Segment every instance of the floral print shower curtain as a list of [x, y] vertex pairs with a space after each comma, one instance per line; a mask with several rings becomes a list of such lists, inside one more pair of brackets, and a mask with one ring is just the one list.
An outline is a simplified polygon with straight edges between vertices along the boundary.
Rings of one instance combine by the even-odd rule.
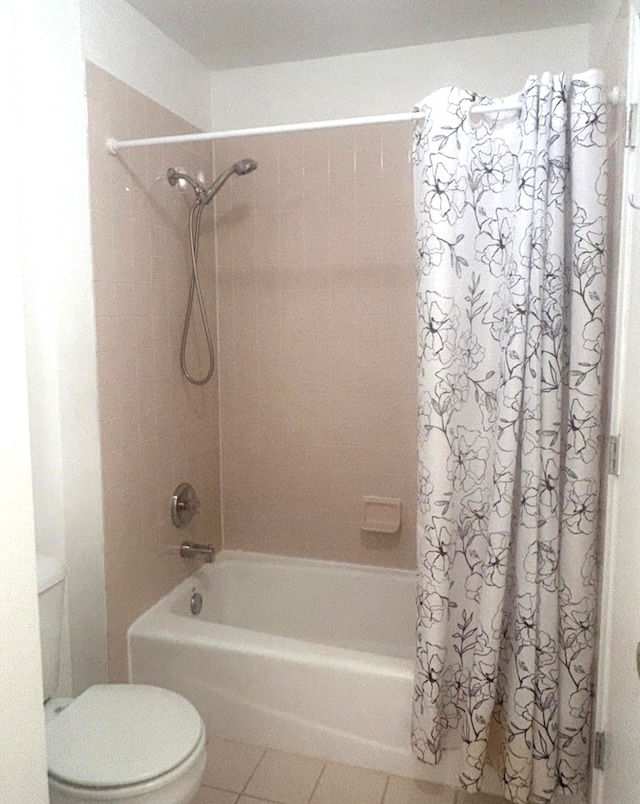
[[555, 793], [580, 793], [586, 782], [590, 741], [596, 607], [596, 535], [598, 506], [605, 267], [605, 91], [600, 74], [594, 71], [570, 78], [548, 74], [530, 78], [521, 97], [522, 112], [471, 113], [472, 105], [498, 103], [458, 89], [442, 89], [423, 101], [424, 122], [416, 132], [413, 149], [419, 261], [418, 299], [419, 359], [418, 627], [412, 742], [418, 758], [436, 764], [446, 748], [460, 748], [460, 783], [467, 791], [479, 790], [486, 762], [499, 769], [507, 799], [520, 804], [551, 801]]

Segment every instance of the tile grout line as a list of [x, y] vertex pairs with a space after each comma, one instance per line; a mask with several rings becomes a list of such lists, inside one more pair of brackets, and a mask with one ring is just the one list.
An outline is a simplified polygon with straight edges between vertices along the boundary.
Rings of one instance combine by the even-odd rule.
[[307, 804], [311, 804], [310, 803], [319, 785], [321, 779], [324, 773], [328, 763], [326, 761], [323, 765], [319, 775], [308, 799]]
[[267, 753], [268, 749], [264, 746], [262, 755], [259, 760], [246, 782], [242, 790], [239, 794], [238, 799], [243, 795], [244, 795], [247, 788], [252, 779]]
[[384, 802], [388, 788], [390, 783], [391, 775], [387, 774], [385, 785], [382, 794], [380, 801], [380, 804], [384, 804]]

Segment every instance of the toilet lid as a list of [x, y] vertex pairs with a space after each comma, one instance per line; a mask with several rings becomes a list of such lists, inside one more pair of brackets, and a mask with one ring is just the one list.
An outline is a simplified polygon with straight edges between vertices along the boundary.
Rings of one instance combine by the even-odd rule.
[[47, 725], [47, 741], [49, 774], [64, 782], [82, 786], [104, 788], [126, 786], [151, 780], [165, 774], [183, 762], [195, 749], [203, 731], [203, 725], [197, 710], [183, 697], [171, 691], [148, 685], [114, 685], [94, 685], [77, 698]]

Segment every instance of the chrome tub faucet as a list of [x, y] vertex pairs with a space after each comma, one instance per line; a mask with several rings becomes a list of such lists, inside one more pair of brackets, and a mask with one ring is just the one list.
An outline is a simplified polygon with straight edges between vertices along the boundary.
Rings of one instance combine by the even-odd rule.
[[180, 555], [185, 558], [203, 558], [206, 563], [213, 563], [215, 556], [215, 547], [211, 544], [205, 545], [188, 541], [184, 541], [180, 548]]

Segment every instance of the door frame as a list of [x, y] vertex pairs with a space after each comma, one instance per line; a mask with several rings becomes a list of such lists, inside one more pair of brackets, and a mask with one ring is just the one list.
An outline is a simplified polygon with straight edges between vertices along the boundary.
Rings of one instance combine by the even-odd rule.
[[[590, 804], [613, 804], [606, 799], [608, 764], [606, 736], [611, 733], [611, 711], [614, 677], [612, 671], [615, 647], [613, 629], [616, 587], [616, 564], [625, 558], [617, 553], [618, 515], [620, 499], [620, 478], [614, 474], [608, 474], [604, 488], [605, 512], [602, 525], [603, 539], [598, 651], [597, 662], [597, 688], [592, 732], [605, 734], [605, 743], [603, 769], [592, 769]], [[640, 231], [632, 231], [640, 229], [640, 211], [632, 208], [628, 200], [629, 195], [640, 191], [635, 185], [640, 175], [640, 146], [624, 147], [624, 160], [622, 183], [619, 259], [615, 308], [616, 329], [610, 354], [613, 364], [610, 407], [609, 436], [619, 436], [623, 429], [623, 411], [626, 387], [624, 375], [628, 354], [637, 351], [637, 344], [630, 342], [630, 315], [640, 313], [631, 310], [631, 300], [628, 288], [633, 276], [634, 255], [640, 254]], [[627, 108], [626, 121], [630, 105], [640, 103], [640, 0], [632, 0], [630, 7], [630, 32], [628, 57]], [[622, 442], [619, 450], [625, 450]]]

